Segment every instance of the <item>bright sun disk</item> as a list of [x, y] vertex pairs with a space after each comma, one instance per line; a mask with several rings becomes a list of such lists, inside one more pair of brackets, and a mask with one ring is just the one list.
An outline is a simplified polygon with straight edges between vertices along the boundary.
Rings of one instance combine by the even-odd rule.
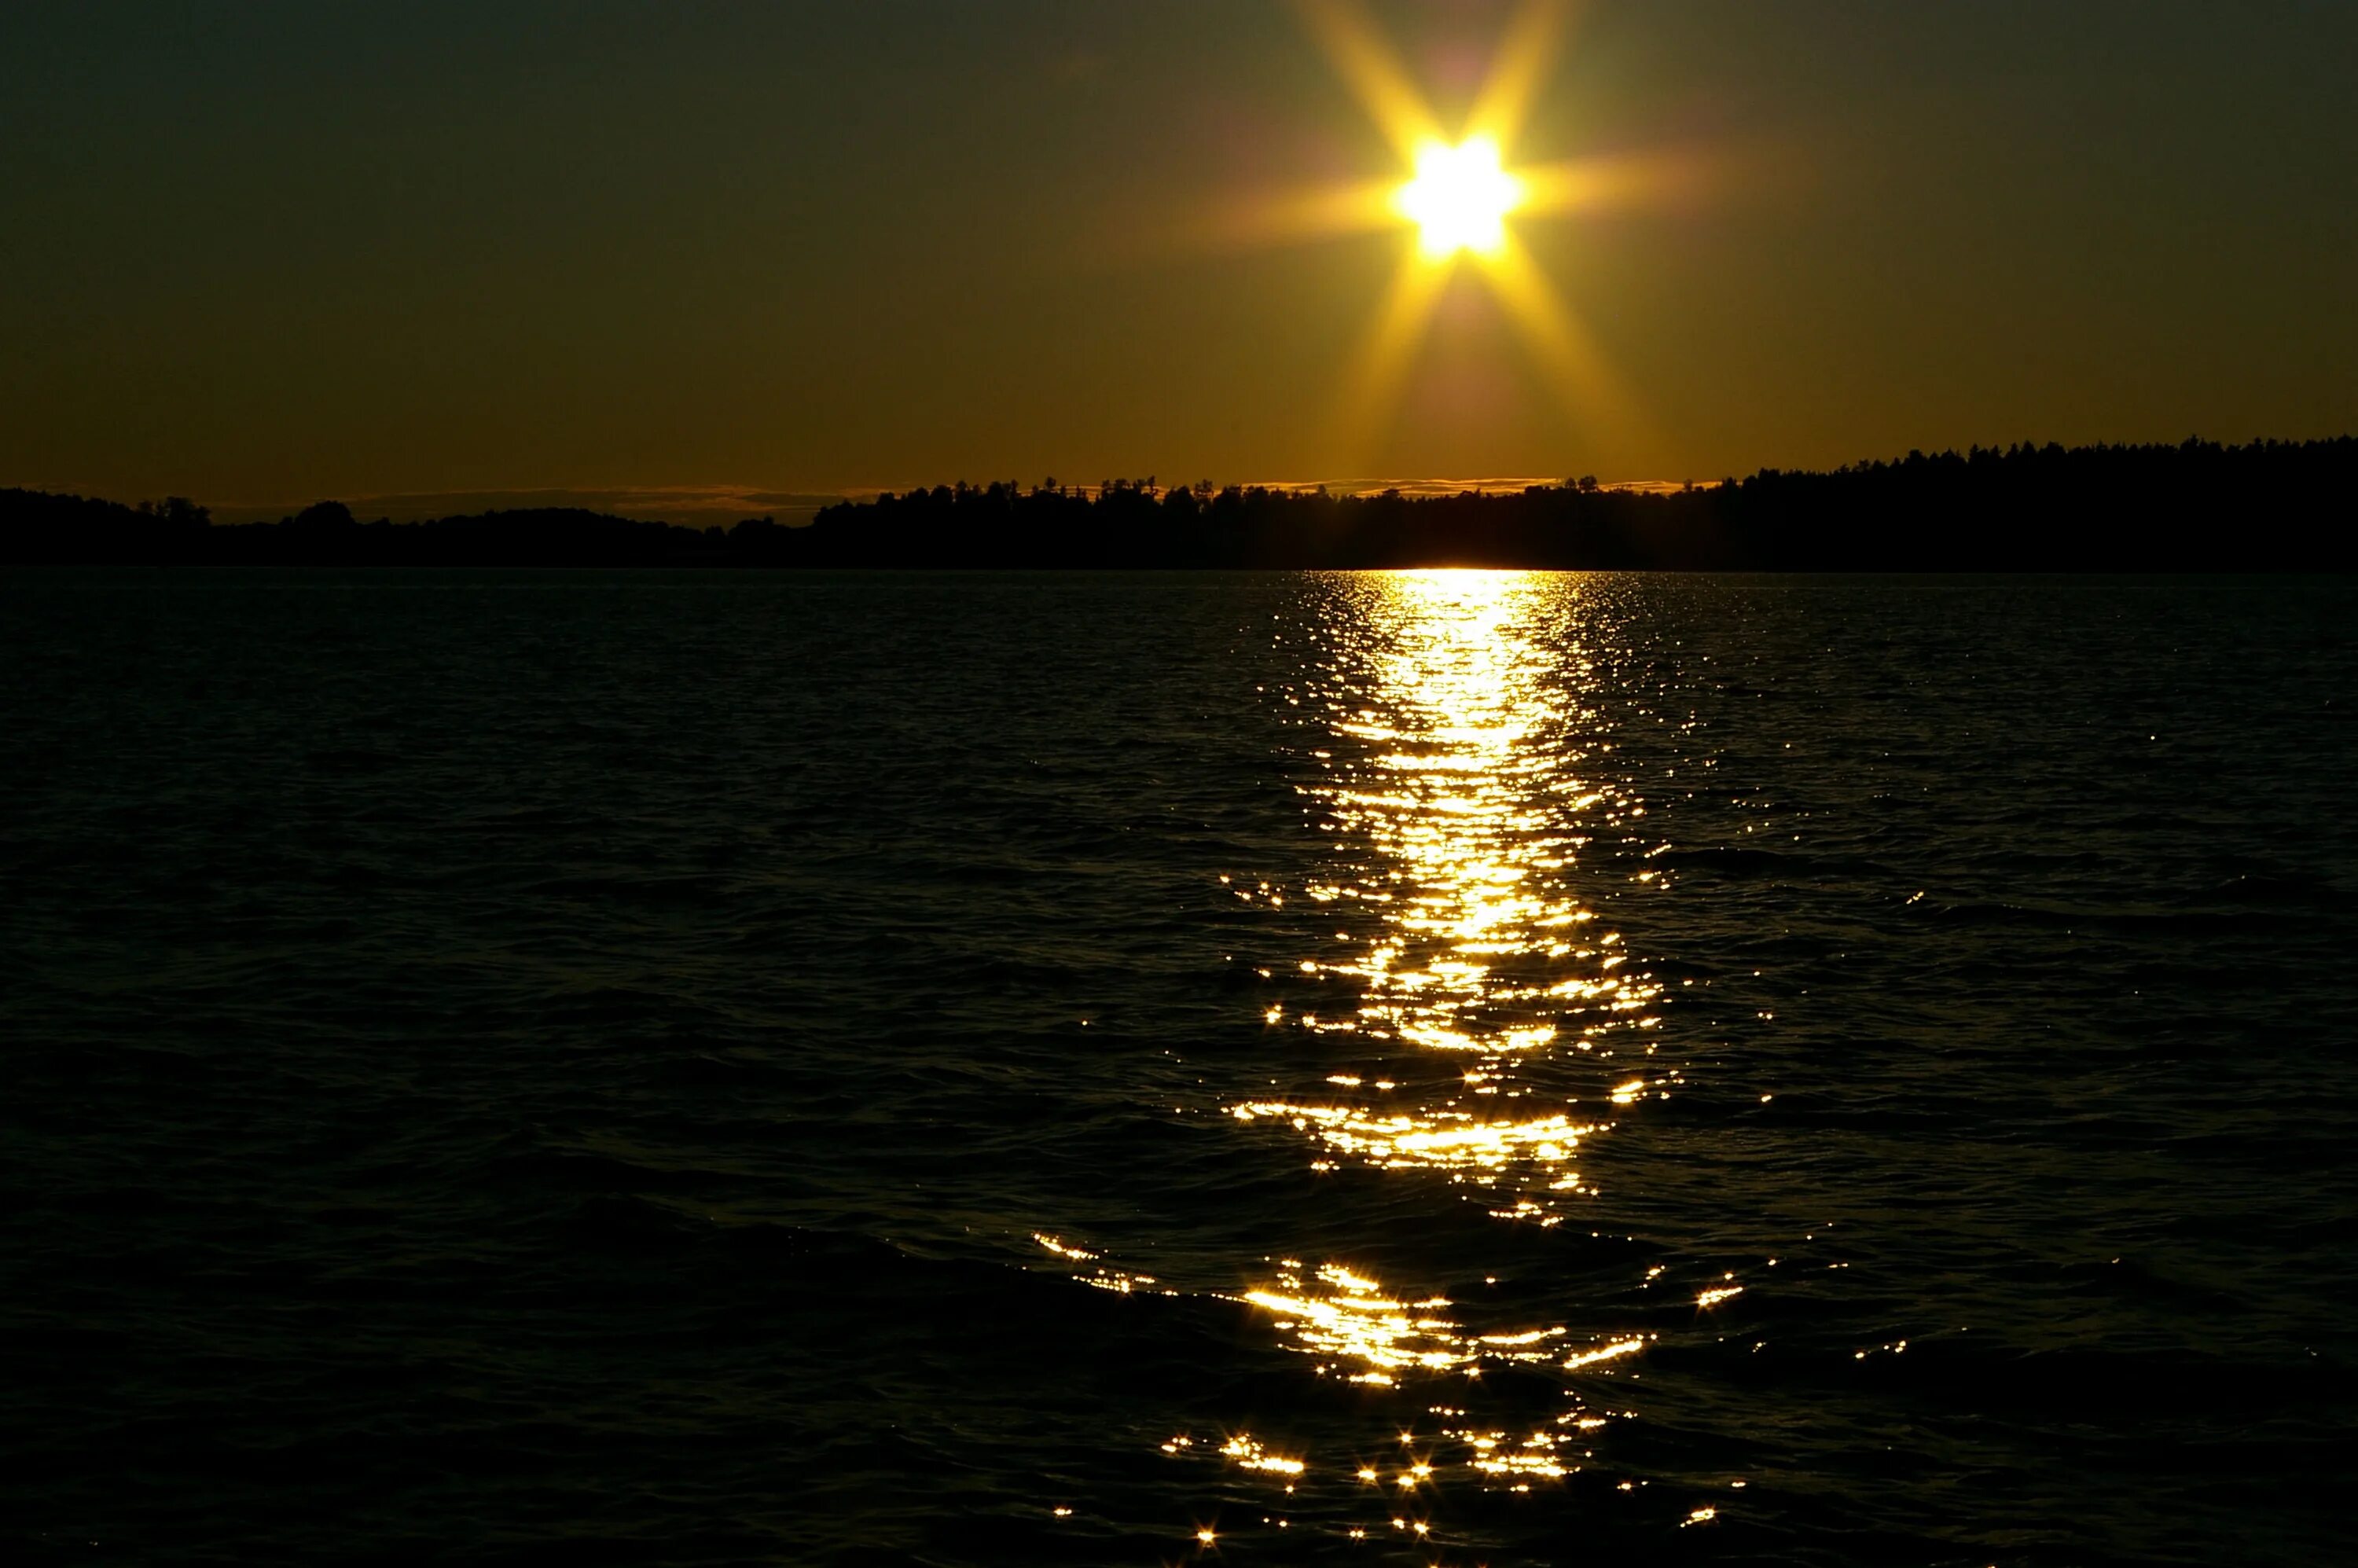
[[1415, 178], [1399, 190], [1397, 204], [1401, 214], [1419, 225], [1423, 254], [1437, 260], [1467, 249], [1482, 254], [1495, 254], [1505, 245], [1504, 218], [1521, 202], [1522, 183], [1503, 168], [1497, 142], [1478, 135], [1454, 146], [1433, 141], [1420, 147], [1415, 156]]

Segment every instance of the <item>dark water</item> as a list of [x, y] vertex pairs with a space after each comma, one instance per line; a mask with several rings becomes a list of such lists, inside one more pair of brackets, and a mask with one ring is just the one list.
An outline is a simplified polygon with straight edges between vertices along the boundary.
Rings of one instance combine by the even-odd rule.
[[1544, 576], [847, 578], [21, 575], [0, 581], [4, 1368], [0, 1526], [16, 1562], [2293, 1563], [2340, 1556], [2358, 1408], [2357, 950], [2358, 593], [2350, 584], [1833, 582]]

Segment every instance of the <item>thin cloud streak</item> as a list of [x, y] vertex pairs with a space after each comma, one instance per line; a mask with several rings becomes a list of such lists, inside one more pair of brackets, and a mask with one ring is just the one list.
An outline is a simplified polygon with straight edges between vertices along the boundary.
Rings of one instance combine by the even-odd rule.
[[656, 520], [697, 525], [725, 524], [748, 517], [771, 516], [783, 523], [803, 523], [825, 506], [862, 492], [807, 492], [729, 485], [697, 486], [499, 489], [393, 492], [213, 504], [215, 521], [231, 524], [272, 521], [293, 514], [317, 500], [342, 500], [359, 519], [411, 522], [496, 511], [572, 507], [642, 520]]

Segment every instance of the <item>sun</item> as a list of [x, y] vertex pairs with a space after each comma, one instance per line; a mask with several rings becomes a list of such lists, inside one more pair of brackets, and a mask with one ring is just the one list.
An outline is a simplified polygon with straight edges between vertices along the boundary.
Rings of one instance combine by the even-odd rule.
[[1579, 313], [1565, 303], [1520, 232], [1527, 222], [1597, 211], [1694, 187], [1700, 172], [1691, 158], [1632, 152], [1531, 163], [1517, 153], [1532, 106], [1554, 86], [1553, 65], [1574, 8], [1573, 0], [1520, 0], [1500, 36], [1487, 72], [1461, 113], [1445, 120], [1369, 12], [1369, 0], [1293, 0], [1309, 33], [1392, 150], [1403, 173], [1265, 196], [1205, 229], [1223, 243], [1296, 241], [1356, 232], [1399, 232], [1403, 241], [1391, 283], [1346, 369], [1331, 442], [1339, 453], [1374, 450], [1391, 424], [1441, 302], [1470, 274], [1512, 318], [1518, 337], [1566, 416], [1594, 440], [1629, 439], [1643, 415]]
[[1497, 255], [1506, 245], [1505, 218], [1523, 201], [1523, 183], [1503, 168], [1498, 142], [1487, 136], [1473, 136], [1454, 146], [1433, 140], [1421, 146], [1414, 156], [1415, 177], [1400, 189], [1395, 200], [1400, 213], [1419, 226], [1422, 252], [1430, 259], [1443, 259], [1466, 250], [1483, 255]]

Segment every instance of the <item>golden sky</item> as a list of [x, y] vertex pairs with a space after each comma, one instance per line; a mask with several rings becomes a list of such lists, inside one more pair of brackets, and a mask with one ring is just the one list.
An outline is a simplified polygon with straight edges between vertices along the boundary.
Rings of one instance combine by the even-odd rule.
[[[437, 511], [438, 497], [655, 497], [640, 509], [788, 510], [807, 495], [969, 478], [1284, 481], [1568, 476], [1693, 479], [1978, 442], [2320, 436], [2357, 428], [2358, 6], [2319, 1], [1725, 0], [1574, 5], [1043, 0], [689, 5], [520, 3], [15, 6], [0, 25], [0, 481], [128, 497], [186, 492], [227, 512], [331, 496]], [[1513, 209], [1458, 250], [1420, 231], [1398, 195], [1434, 146], [1453, 158], [1468, 135], [1490, 137], [1470, 173], [1513, 182]]]

